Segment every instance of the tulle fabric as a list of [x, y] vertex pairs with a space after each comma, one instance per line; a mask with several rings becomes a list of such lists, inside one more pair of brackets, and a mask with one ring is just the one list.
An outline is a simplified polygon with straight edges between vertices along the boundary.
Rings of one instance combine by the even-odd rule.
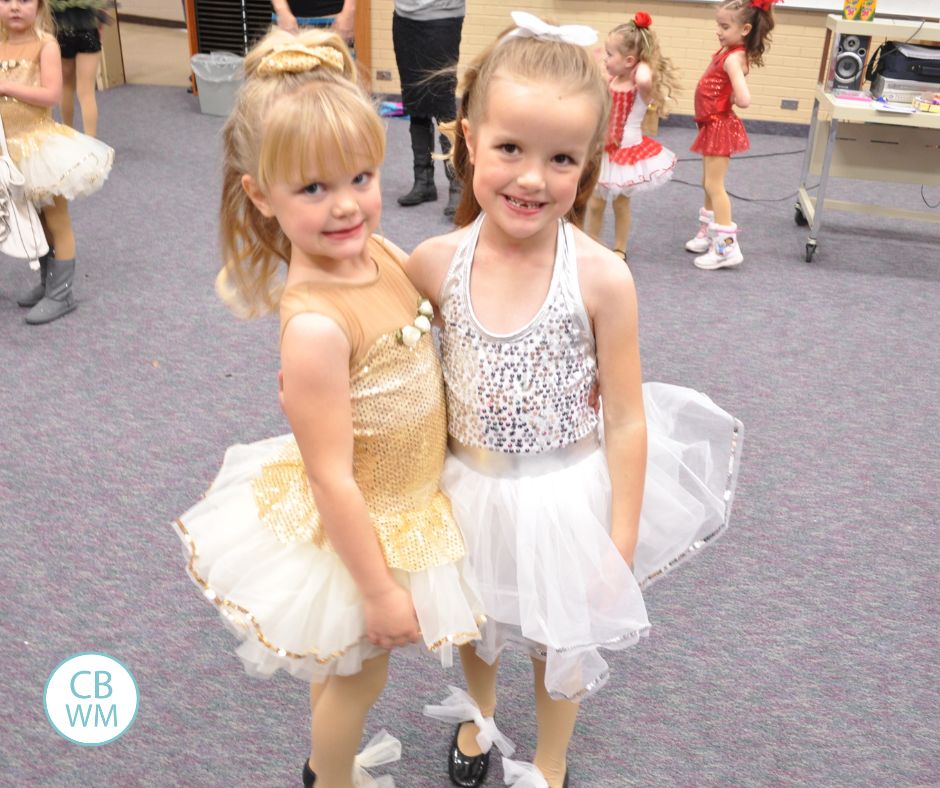
[[677, 159], [672, 151], [660, 146], [660, 150], [653, 156], [639, 159], [633, 163], [618, 164], [612, 161], [609, 155], [605, 153], [602, 159], [599, 179], [595, 191], [599, 195], [611, 198], [621, 195], [630, 196], [636, 193], [657, 188], [668, 182], [673, 176]]
[[[262, 465], [278, 456], [292, 436], [285, 435], [252, 444], [233, 446], [227, 451], [221, 472], [205, 497], [175, 523], [182, 540], [191, 578], [218, 607], [225, 623], [242, 641], [236, 652], [250, 674], [266, 678], [281, 668], [306, 681], [320, 681], [332, 674], [349, 675], [360, 671], [362, 662], [386, 652], [367, 640], [360, 590], [337, 554], [309, 543], [282, 542], [259, 520], [251, 486]], [[484, 613], [478, 596], [465, 580], [461, 561], [414, 572], [392, 570], [394, 578], [411, 593], [426, 648], [438, 653], [443, 664], [450, 665], [452, 645], [467, 642], [479, 636], [478, 622]]]
[[39, 205], [51, 204], [55, 196], [60, 196], [68, 200], [91, 194], [101, 188], [110, 173], [113, 161], [113, 149], [101, 141], [56, 123], [46, 123], [39, 126], [33, 131], [20, 135], [14, 147], [22, 152], [17, 163], [25, 179], [25, 189], [27, 198]]
[[736, 481], [742, 434], [741, 424], [698, 391], [654, 382], [643, 386], [648, 428], [648, 460], [634, 573], [625, 563], [610, 538], [610, 481], [603, 447], [563, 470], [514, 478], [491, 477], [472, 468], [455, 455], [447, 458], [441, 485], [450, 498], [466, 540], [474, 582], [482, 598], [488, 618], [476, 647], [478, 655], [491, 664], [508, 644], [522, 644], [532, 655], [546, 660], [546, 688], [553, 697], [576, 700], [596, 692], [608, 679], [608, 666], [599, 651], [625, 649], [648, 632], [649, 624], [641, 590], [710, 542], [727, 526]]
[[497, 746], [503, 755], [510, 756], [515, 752], [515, 746], [511, 740], [498, 729], [493, 716], [485, 717], [477, 704], [469, 694], [460, 688], [448, 685], [449, 694], [440, 704], [424, 706], [424, 715], [453, 725], [471, 720], [478, 728], [476, 742], [483, 753], [489, 752], [493, 745]]
[[504, 776], [504, 785], [516, 788], [551, 788], [540, 770], [532, 763], [520, 761], [515, 761], [503, 756], [502, 761]]
[[363, 750], [355, 756], [352, 781], [354, 788], [394, 788], [394, 779], [389, 775], [383, 775], [376, 778], [367, 770], [380, 766], [386, 765], [401, 760], [402, 746], [399, 740], [389, 734], [385, 729], [381, 729], [369, 742]]

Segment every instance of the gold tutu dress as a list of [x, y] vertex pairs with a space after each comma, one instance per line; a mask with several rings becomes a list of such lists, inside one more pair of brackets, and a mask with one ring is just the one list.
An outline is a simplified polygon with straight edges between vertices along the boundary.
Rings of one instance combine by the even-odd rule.
[[[103, 185], [111, 169], [114, 150], [100, 141], [54, 121], [51, 108], [27, 103], [9, 96], [0, 96], [0, 111], [11, 157], [25, 177], [25, 197], [38, 206], [51, 204], [56, 195], [69, 200], [95, 192]], [[0, 80], [35, 86], [40, 86], [40, 51], [45, 43], [55, 39], [47, 37], [23, 44], [0, 43]]]
[[[369, 284], [305, 283], [288, 288], [281, 298], [281, 331], [296, 314], [315, 312], [332, 318], [346, 334], [352, 348], [349, 368], [354, 440], [353, 474], [368, 506], [383, 554], [397, 581], [411, 593], [426, 648], [439, 653], [443, 665], [450, 665], [452, 647], [478, 638], [483, 609], [477, 595], [464, 578], [462, 536], [438, 484], [446, 451], [446, 420], [442, 376], [430, 333], [424, 333], [413, 347], [406, 346], [396, 334], [415, 320], [419, 297], [394, 258], [376, 238], [369, 242], [377, 274]], [[291, 434], [228, 449], [220, 473], [204, 498], [175, 523], [185, 545], [188, 573], [242, 641], [237, 651], [249, 673], [266, 677], [280, 668], [307, 680], [320, 681], [330, 674], [349, 675], [359, 671], [363, 661], [385, 652], [367, 640], [361, 593], [322, 529], [297, 444]]]

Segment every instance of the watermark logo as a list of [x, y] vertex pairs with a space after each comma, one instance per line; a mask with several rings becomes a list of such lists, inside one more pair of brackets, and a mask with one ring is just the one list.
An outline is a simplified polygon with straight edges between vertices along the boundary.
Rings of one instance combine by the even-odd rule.
[[134, 677], [124, 665], [109, 655], [97, 653], [81, 653], [64, 660], [50, 675], [44, 690], [44, 705], [47, 718], [54, 729], [65, 738], [80, 745], [95, 746], [111, 742], [123, 735], [133, 723], [137, 713], [139, 702], [139, 691]]

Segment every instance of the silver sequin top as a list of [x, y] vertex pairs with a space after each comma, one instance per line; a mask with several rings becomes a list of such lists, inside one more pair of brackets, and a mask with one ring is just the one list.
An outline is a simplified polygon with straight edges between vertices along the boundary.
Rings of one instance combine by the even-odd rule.
[[565, 447], [596, 430], [598, 418], [588, 399], [598, 373], [594, 339], [579, 287], [573, 233], [570, 224], [560, 220], [553, 275], [546, 300], [529, 324], [510, 334], [495, 334], [485, 329], [476, 318], [470, 299], [470, 274], [476, 246], [484, 217], [481, 213], [455, 255], [442, 286], [440, 306], [444, 327], [441, 333], [441, 349], [447, 401], [448, 429], [451, 438], [466, 446], [506, 453], [537, 453]]

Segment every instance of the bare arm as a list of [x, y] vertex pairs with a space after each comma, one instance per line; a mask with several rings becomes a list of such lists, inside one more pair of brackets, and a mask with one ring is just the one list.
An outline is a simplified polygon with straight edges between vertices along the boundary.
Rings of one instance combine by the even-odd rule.
[[649, 102], [653, 79], [651, 70], [648, 64], [644, 62], [640, 62], [637, 66], [634, 75], [634, 80], [638, 93], [645, 103]]
[[626, 562], [632, 566], [638, 534], [645, 478], [647, 442], [646, 424], [642, 395], [642, 379], [638, 339], [636, 294], [632, 277], [620, 259], [603, 250], [601, 259], [586, 260], [585, 302], [592, 319], [597, 348], [600, 392], [603, 410], [606, 449], [612, 489], [611, 537]]
[[435, 308], [435, 315], [439, 317], [439, 301], [445, 276], [464, 231], [460, 230], [443, 236], [433, 237], [419, 244], [403, 264], [403, 269], [417, 290], [423, 295], [430, 299]]
[[743, 51], [733, 52], [725, 61], [724, 68], [731, 81], [733, 92], [733, 103], [742, 108], [747, 108], [751, 102], [751, 97], [746, 80], [746, 60]]
[[354, 33], [356, 6], [355, 0], [345, 0], [342, 10], [334, 19], [332, 27], [345, 41], [350, 42], [354, 40]]
[[62, 87], [62, 71], [60, 50], [58, 44], [54, 39], [45, 42], [40, 52], [40, 86], [31, 86], [8, 81], [0, 82], [0, 95], [6, 95], [25, 103], [43, 107], [52, 107], [60, 102]]
[[300, 449], [325, 533], [363, 595], [368, 638], [384, 649], [413, 642], [418, 638], [418, 625], [410, 595], [395, 581], [383, 557], [364, 498], [353, 477], [353, 440], [348, 369], [350, 347], [341, 329], [330, 319], [315, 313], [295, 316], [286, 327], [281, 348], [283, 372], [282, 404]]
[[299, 27], [296, 18], [291, 11], [286, 0], [272, 0], [272, 5], [277, 18], [277, 26], [281, 29], [295, 34], [299, 32]]

